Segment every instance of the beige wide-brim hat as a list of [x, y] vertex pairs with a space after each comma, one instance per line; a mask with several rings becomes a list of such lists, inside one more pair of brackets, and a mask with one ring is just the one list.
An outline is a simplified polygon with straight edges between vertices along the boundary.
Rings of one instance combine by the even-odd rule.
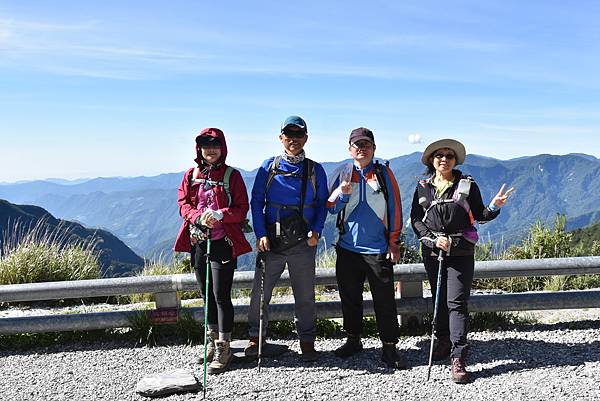
[[463, 164], [466, 156], [466, 151], [464, 145], [458, 141], [451, 139], [442, 139], [432, 143], [428, 145], [423, 153], [421, 160], [424, 165], [428, 166], [430, 163], [430, 159], [435, 152], [440, 149], [444, 148], [448, 148], [454, 151], [456, 158], [456, 165]]

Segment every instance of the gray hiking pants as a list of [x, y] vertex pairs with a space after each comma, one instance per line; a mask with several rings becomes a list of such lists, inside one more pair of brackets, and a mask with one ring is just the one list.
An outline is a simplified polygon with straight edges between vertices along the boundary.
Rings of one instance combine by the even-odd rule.
[[[266, 268], [264, 286], [264, 300], [263, 335], [265, 335], [268, 321], [268, 306], [272, 296], [272, 292], [287, 265], [295, 303], [295, 323], [298, 335], [300, 341], [314, 341], [316, 332], [315, 321], [316, 317], [315, 298], [315, 263], [316, 247], [309, 247], [304, 241], [298, 245], [280, 253], [267, 252], [265, 256], [265, 264]], [[259, 329], [260, 295], [260, 281], [261, 277], [260, 270], [257, 269], [255, 273], [248, 316], [249, 337], [258, 337]]]

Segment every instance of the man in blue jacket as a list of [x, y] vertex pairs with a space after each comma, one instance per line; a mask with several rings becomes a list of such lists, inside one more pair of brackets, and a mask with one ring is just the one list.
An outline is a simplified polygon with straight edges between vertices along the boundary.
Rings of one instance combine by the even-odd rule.
[[[304, 146], [308, 139], [306, 122], [300, 117], [291, 115], [283, 123], [279, 137], [284, 149], [281, 155], [270, 158], [264, 161], [257, 173], [252, 191], [251, 207], [254, 229], [257, 240], [257, 251], [263, 253], [265, 261], [264, 300], [264, 323], [268, 322], [268, 307], [274, 287], [287, 265], [295, 301], [295, 320], [303, 361], [314, 361], [319, 357], [314, 347], [316, 330], [315, 325], [316, 316], [314, 291], [315, 285], [315, 259], [317, 244], [323, 228], [327, 212], [325, 206], [328, 197], [327, 178], [324, 170], [321, 165], [305, 157]], [[245, 350], [246, 356], [256, 356], [258, 351], [260, 295], [260, 274], [255, 274], [248, 317], [250, 342]]]
[[346, 358], [362, 350], [363, 285], [366, 277], [372, 294], [379, 336], [383, 344], [382, 360], [392, 369], [405, 369], [405, 362], [396, 349], [399, 332], [395, 299], [393, 272], [393, 266], [399, 257], [399, 246], [402, 221], [402, 214], [399, 189], [394, 175], [389, 167], [373, 161], [376, 147], [373, 133], [369, 129], [362, 127], [352, 131], [349, 140], [349, 152], [353, 160], [352, 165], [341, 167], [332, 185], [332, 192], [327, 205], [331, 213], [338, 215], [337, 225], [340, 233], [336, 249], [336, 275], [342, 307], [345, 330], [348, 336], [345, 344], [333, 352], [339, 357]]

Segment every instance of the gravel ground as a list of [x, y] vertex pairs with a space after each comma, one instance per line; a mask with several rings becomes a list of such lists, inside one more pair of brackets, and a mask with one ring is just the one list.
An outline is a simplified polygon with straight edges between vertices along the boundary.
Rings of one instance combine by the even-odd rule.
[[[517, 327], [511, 331], [470, 333], [470, 340], [472, 344], [469, 367], [474, 380], [470, 385], [456, 385], [449, 380], [450, 369], [447, 364], [436, 365], [432, 370], [432, 381], [426, 382], [428, 337], [410, 337], [401, 341], [398, 346], [405, 352], [410, 368], [404, 371], [389, 371], [380, 360], [380, 345], [376, 339], [364, 340], [365, 352], [345, 360], [338, 359], [331, 352], [324, 352], [317, 364], [300, 363], [296, 341], [280, 341], [290, 346], [291, 351], [276, 359], [264, 360], [261, 372], [251, 363], [233, 364], [233, 370], [218, 376], [209, 376], [208, 400], [481, 400], [552, 400], [600, 400], [600, 320], [586, 320], [572, 323], [538, 324], [534, 326]], [[97, 342], [34, 348], [26, 351], [0, 351], [0, 400], [145, 400], [133, 391], [138, 381], [144, 375], [176, 368], [190, 369], [202, 380], [202, 366], [195, 362], [202, 351], [202, 346], [175, 345], [152, 347], [140, 347], [124, 342]], [[342, 339], [332, 339], [316, 343], [319, 350], [330, 351], [341, 345]], [[201, 393], [167, 396], [165, 400], [200, 400]]]

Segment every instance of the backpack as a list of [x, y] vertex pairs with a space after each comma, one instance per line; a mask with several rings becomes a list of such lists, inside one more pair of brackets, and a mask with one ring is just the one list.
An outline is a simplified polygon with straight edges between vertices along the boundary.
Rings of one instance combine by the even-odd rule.
[[194, 178], [196, 167], [190, 176], [189, 183], [190, 188], [193, 182], [204, 184], [205, 189], [207, 189], [211, 186], [222, 186], [228, 198], [228, 208], [232, 203], [232, 198], [230, 190], [230, 177], [234, 170], [231, 166], [226, 166], [226, 167], [222, 181], [216, 181], [208, 179], [202, 178]]
[[[391, 223], [391, 217], [387, 209], [388, 204], [389, 200], [389, 190], [388, 190], [384, 174], [383, 169], [389, 167], [389, 161], [386, 160], [383, 165], [377, 159], [374, 163], [374, 173], [381, 191], [384, 197], [386, 204], [387, 229], [389, 234]], [[337, 217], [336, 226], [338, 229], [340, 236], [346, 233], [344, 223], [346, 212], [346, 206], [340, 211]]]
[[455, 188], [451, 198], [447, 199], [443, 199], [436, 197], [431, 189], [425, 184], [429, 183], [429, 180], [420, 180], [417, 189], [418, 199], [419, 205], [424, 209], [424, 216], [422, 220], [424, 223], [430, 210], [438, 204], [455, 203], [462, 207], [467, 213], [469, 217], [470, 226], [461, 233], [463, 238], [472, 243], [475, 244], [479, 239], [475, 225], [474, 227], [475, 220], [469, 204], [467, 198], [470, 192], [471, 185], [474, 181], [471, 176], [463, 176]]
[[[230, 188], [230, 178], [235, 169], [230, 166], [226, 166], [223, 177], [222, 181], [216, 181], [208, 179], [202, 178], [194, 178], [196, 171], [196, 167], [190, 176], [189, 183], [190, 189], [193, 182], [199, 183], [200, 185], [204, 185], [204, 188], [207, 189], [212, 186], [222, 186], [227, 196], [228, 200], [227, 207], [230, 207], [232, 203], [232, 198]], [[248, 233], [252, 232], [252, 227], [250, 226], [249, 219], [244, 219], [240, 224], [243, 233]]]
[[307, 183], [309, 178], [311, 182], [313, 189], [313, 200], [317, 199], [316, 198], [316, 176], [314, 172], [314, 163], [311, 159], [307, 158], [304, 159], [305, 161], [304, 167], [301, 175], [297, 173], [291, 173], [285, 172], [279, 168], [282, 157], [281, 155], [277, 155], [274, 159], [269, 170], [269, 174], [267, 180], [265, 188], [265, 195], [270, 187], [275, 175], [281, 175], [285, 176], [296, 177], [300, 176], [302, 180], [302, 189], [301, 198], [305, 197]]

